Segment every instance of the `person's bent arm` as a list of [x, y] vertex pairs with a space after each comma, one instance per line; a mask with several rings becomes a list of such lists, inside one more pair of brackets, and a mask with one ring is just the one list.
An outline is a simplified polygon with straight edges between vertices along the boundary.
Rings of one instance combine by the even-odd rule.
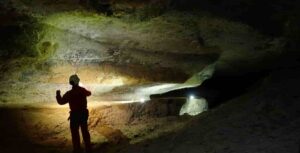
[[56, 93], [56, 99], [58, 104], [63, 105], [67, 103], [68, 103], [67, 93], [62, 97], [60, 93], [60, 90], [57, 90]]
[[85, 89], [85, 94], [86, 96], [90, 96], [91, 95], [91, 91], [89, 91]]

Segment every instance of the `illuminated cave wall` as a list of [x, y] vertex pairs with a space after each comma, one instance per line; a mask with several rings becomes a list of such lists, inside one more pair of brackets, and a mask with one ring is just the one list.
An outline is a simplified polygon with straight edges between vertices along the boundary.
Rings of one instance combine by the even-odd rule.
[[[70, 75], [77, 72], [82, 78], [82, 82], [95, 90], [99, 90], [94, 85], [104, 85], [103, 92], [110, 91], [116, 86], [125, 85], [133, 85], [157, 83], [182, 83], [192, 81], [193, 87], [203, 80], [192, 79], [208, 65], [215, 63], [216, 71], [235, 72], [246, 72], [258, 68], [270, 59], [275, 60], [283, 52], [282, 48], [285, 44], [285, 39], [279, 38], [273, 38], [263, 34], [248, 25], [200, 12], [192, 13], [166, 10], [162, 13], [155, 16], [150, 16], [145, 20], [135, 15], [144, 13], [139, 11], [133, 14], [118, 14], [108, 17], [102, 14], [88, 11], [74, 5], [80, 9], [74, 10], [73, 6], [66, 3], [68, 11], [62, 9], [54, 5], [42, 6], [46, 4], [33, 5], [34, 3], [24, 3], [31, 12], [28, 18], [34, 20], [30, 22], [24, 18], [26, 24], [39, 27], [19, 36], [24, 36], [22, 44], [26, 44], [26, 53], [34, 53], [30, 56], [21, 51], [21, 56], [10, 58], [1, 65], [1, 69], [6, 73], [2, 77], [2, 84], [3, 90], [2, 102], [35, 101], [45, 101], [54, 100], [51, 92], [58, 88], [68, 89], [67, 80]], [[27, 97], [36, 97], [37, 94], [45, 98], [41, 100]], [[117, 92], [132, 89], [118, 88]], [[3, 91], [4, 89], [10, 89], [14, 92]], [[150, 11], [155, 9], [149, 8], [143, 11]], [[147, 88], [141, 90], [148, 91]], [[14, 24], [19, 25], [23, 22]]]

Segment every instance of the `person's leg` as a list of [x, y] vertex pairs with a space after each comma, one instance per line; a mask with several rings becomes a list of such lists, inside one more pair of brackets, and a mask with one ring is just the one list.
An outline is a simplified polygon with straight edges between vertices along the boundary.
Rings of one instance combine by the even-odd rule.
[[91, 153], [92, 149], [91, 144], [90, 135], [88, 130], [88, 126], [87, 123], [83, 123], [82, 125], [81, 123], [81, 129], [83, 140], [84, 140], [86, 153]]
[[80, 142], [79, 127], [79, 123], [77, 123], [73, 121], [71, 121], [70, 124], [71, 133], [72, 137], [73, 151], [73, 153], [80, 153], [81, 151]]

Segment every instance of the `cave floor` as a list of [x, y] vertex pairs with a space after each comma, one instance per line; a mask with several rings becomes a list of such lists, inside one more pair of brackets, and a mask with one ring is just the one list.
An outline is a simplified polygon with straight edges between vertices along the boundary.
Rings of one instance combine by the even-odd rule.
[[[46, 153], [50, 152], [55, 153], [71, 152], [71, 137], [69, 129], [68, 116], [69, 107], [65, 106], [59, 106], [55, 103], [36, 104], [18, 104], [0, 105], [0, 118], [1, 122], [0, 126], [1, 132], [0, 148], [1, 152], [11, 153], [28, 152]], [[90, 103], [89, 106], [90, 113], [89, 122], [89, 128], [91, 136], [91, 139], [95, 152], [116, 152], [124, 146], [129, 146], [147, 140], [154, 139], [166, 134], [180, 130], [190, 121], [190, 117], [166, 116], [162, 115], [158, 116], [143, 114], [138, 115], [130, 112], [135, 109], [135, 104], [115, 104], [109, 105], [109, 102], [104, 103]], [[144, 105], [139, 103], [136, 105]]]

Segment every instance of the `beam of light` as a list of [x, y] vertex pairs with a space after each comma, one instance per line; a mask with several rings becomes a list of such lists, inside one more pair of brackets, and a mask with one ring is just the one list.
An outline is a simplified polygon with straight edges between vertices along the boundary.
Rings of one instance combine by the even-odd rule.
[[[150, 99], [150, 95], [157, 94], [162, 94], [170, 91], [187, 88], [195, 87], [201, 85], [205, 80], [210, 78], [213, 74], [215, 69], [215, 64], [211, 64], [211, 65], [206, 66], [203, 70], [199, 72], [194, 75], [189, 79], [183, 83], [179, 84], [169, 83], [157, 84], [149, 86], [141, 86], [141, 87], [136, 89], [135, 91], [135, 95], [138, 97], [143, 97], [146, 99]], [[195, 96], [191, 94], [190, 99], [195, 99]]]
[[100, 106], [109, 106], [121, 104], [125, 104], [136, 103], [140, 103], [139, 101], [131, 100], [120, 100], [118, 101], [89, 101], [88, 104], [88, 108], [92, 108]]

